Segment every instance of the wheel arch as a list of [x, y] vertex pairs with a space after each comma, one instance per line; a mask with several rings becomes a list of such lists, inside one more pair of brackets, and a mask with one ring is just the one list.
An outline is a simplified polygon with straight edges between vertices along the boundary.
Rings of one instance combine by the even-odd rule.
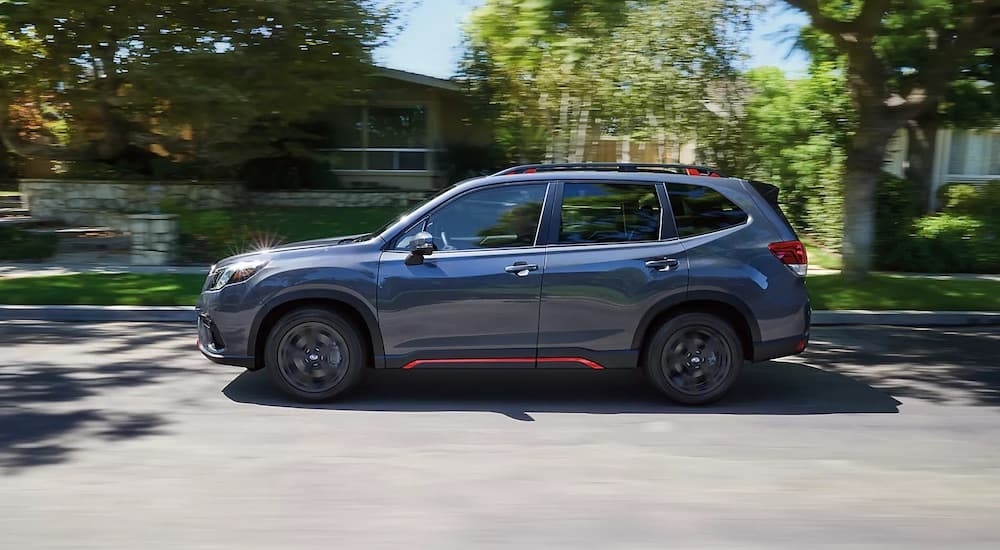
[[368, 344], [375, 366], [379, 367], [380, 358], [384, 356], [384, 349], [375, 314], [360, 299], [345, 292], [313, 290], [288, 293], [273, 301], [259, 311], [251, 327], [248, 342], [248, 350], [254, 351], [254, 369], [264, 368], [264, 350], [267, 335], [278, 320], [290, 311], [304, 307], [319, 307], [333, 310], [343, 315], [353, 322], [362, 332], [362, 340]]
[[696, 312], [713, 314], [725, 319], [733, 327], [740, 339], [745, 359], [752, 360], [754, 352], [754, 343], [760, 341], [760, 330], [747, 305], [737, 298], [725, 294], [710, 292], [690, 292], [682, 298], [668, 299], [651, 308], [642, 318], [633, 340], [633, 349], [640, 350], [640, 362], [644, 358], [646, 347], [657, 328], [669, 318], [685, 312]]

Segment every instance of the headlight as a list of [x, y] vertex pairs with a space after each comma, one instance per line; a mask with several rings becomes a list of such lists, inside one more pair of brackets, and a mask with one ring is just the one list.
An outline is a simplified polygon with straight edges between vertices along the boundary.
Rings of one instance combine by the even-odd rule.
[[254, 261], [244, 261], [233, 264], [214, 270], [210, 276], [210, 281], [209, 290], [218, 290], [229, 284], [239, 283], [247, 280], [269, 263], [265, 260], [256, 260]]

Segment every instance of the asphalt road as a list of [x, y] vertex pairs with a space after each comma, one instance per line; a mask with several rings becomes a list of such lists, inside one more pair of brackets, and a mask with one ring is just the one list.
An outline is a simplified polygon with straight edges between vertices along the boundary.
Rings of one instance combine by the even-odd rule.
[[630, 372], [380, 372], [363, 391], [340, 403], [308, 408], [288, 403], [271, 390], [264, 375], [209, 364], [196, 353], [191, 327], [165, 324], [59, 324], [0, 322], [0, 549], [401, 548], [603, 548], [626, 549], [701, 548], [1000, 548], [1000, 328], [922, 329], [864, 327], [815, 329], [812, 347], [803, 357], [748, 367], [729, 399], [710, 408], [682, 408], [665, 403]]

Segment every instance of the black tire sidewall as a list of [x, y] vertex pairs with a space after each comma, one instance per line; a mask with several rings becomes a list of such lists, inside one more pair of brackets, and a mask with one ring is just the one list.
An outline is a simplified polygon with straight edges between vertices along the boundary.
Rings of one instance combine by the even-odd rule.
[[[666, 321], [655, 333], [646, 351], [644, 369], [647, 379], [659, 390], [671, 400], [684, 405], [701, 405], [713, 403], [723, 397], [736, 381], [744, 361], [742, 343], [732, 326], [725, 320], [715, 315], [704, 313], [682, 313]], [[672, 335], [688, 326], [705, 326], [716, 330], [729, 348], [732, 364], [725, 378], [719, 386], [710, 392], [702, 395], [693, 395], [682, 392], [672, 386], [663, 374], [660, 364], [663, 350]]]
[[[296, 400], [307, 402], [324, 402], [345, 394], [359, 385], [363, 378], [368, 358], [368, 351], [361, 339], [360, 332], [352, 323], [336, 312], [318, 308], [304, 308], [291, 311], [282, 317], [274, 326], [267, 336], [265, 351], [265, 364], [273, 383], [284, 393]], [[340, 334], [348, 348], [347, 372], [336, 385], [322, 392], [308, 392], [298, 389], [286, 380], [278, 366], [278, 345], [287, 332], [296, 326], [308, 322], [317, 322], [325, 324]]]

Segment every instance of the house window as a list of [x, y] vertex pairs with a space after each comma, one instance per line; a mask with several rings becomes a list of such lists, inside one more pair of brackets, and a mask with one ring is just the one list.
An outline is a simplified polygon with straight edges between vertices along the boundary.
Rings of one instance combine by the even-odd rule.
[[952, 138], [948, 164], [948, 174], [959, 176], [991, 176], [1000, 175], [1000, 132], [989, 132], [955, 131]]
[[370, 171], [426, 171], [431, 169], [429, 163], [432, 151], [429, 147], [427, 109], [421, 105], [407, 106], [356, 106], [342, 108], [333, 114], [334, 148], [325, 150], [331, 155], [331, 162], [334, 170]]

